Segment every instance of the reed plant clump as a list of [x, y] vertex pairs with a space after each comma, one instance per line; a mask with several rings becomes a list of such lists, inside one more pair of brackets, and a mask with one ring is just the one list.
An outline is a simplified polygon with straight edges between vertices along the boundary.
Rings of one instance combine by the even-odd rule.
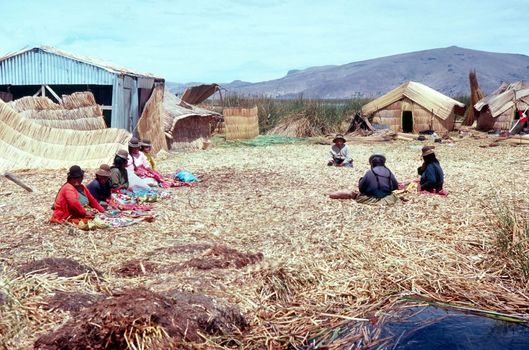
[[495, 211], [494, 219], [496, 228], [496, 248], [502, 256], [506, 257], [508, 261], [510, 261], [515, 272], [519, 273], [524, 280], [529, 279], [529, 215], [508, 205], [500, 205], [498, 210]]
[[334, 100], [312, 99], [306, 99], [301, 96], [294, 99], [274, 99], [270, 97], [263, 96], [259, 97], [245, 97], [237, 95], [227, 95], [223, 102], [225, 106], [250, 108], [256, 106], [258, 107], [259, 125], [261, 133], [270, 133], [293, 137], [299, 137], [314, 136], [339, 132], [344, 132], [352, 115], [361, 110], [362, 105], [366, 103], [367, 99]]

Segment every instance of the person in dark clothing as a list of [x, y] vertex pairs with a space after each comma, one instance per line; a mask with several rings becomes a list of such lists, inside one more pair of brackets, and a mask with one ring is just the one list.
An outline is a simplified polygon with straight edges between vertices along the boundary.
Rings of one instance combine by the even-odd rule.
[[111, 185], [113, 189], [123, 189], [127, 190], [129, 186], [128, 174], [126, 169], [128, 160], [129, 153], [125, 150], [119, 150], [116, 154], [113, 164], [111, 168], [111, 175], [110, 177], [112, 185]]
[[421, 176], [420, 181], [420, 190], [429, 192], [436, 193], [440, 192], [443, 188], [444, 182], [444, 173], [436, 156], [432, 148], [425, 146], [422, 150], [423, 163], [421, 167], [418, 168], [418, 174]]
[[110, 168], [107, 164], [103, 164], [96, 172], [96, 178], [89, 183], [87, 187], [90, 192], [94, 198], [100, 202], [106, 202], [106, 200], [110, 198], [112, 185], [110, 178], [111, 174]]
[[392, 194], [392, 192], [398, 188], [398, 183], [393, 173], [385, 166], [386, 159], [383, 155], [375, 154], [368, 159], [371, 167], [359, 181], [359, 188], [360, 194], [372, 198], [380, 199]]
[[385, 156], [381, 154], [374, 154], [368, 159], [371, 167], [359, 181], [359, 193], [355, 191], [345, 190], [334, 192], [329, 194], [330, 199], [355, 199], [357, 203], [368, 204], [385, 204], [390, 205], [394, 204], [398, 201], [398, 197], [392, 192], [398, 188], [398, 183], [396, 178], [392, 172], [385, 166], [386, 160]]

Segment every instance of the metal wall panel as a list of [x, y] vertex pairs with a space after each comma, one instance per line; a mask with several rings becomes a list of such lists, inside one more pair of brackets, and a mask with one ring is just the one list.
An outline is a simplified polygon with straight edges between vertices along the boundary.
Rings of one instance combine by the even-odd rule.
[[55, 85], [82, 84], [105, 85], [112, 85], [117, 75], [95, 66], [73, 60], [69, 58], [46, 52], [39, 50], [31, 50], [0, 62], [0, 85]]

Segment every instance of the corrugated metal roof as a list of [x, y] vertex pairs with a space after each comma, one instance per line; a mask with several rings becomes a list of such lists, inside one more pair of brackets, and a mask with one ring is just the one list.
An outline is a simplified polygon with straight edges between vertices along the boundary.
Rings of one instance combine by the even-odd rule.
[[362, 113], [365, 115], [370, 115], [388, 106], [404, 97], [406, 97], [419, 105], [428, 111], [432, 111], [434, 115], [444, 120], [448, 118], [455, 106], [463, 108], [465, 105], [423, 84], [417, 82], [409, 81], [404, 83], [382, 96], [370, 102], [362, 107]]
[[54, 84], [96, 84], [111, 85], [116, 75], [126, 75], [145, 78], [156, 79], [162, 79], [146, 73], [140, 73], [99, 60], [91, 58], [76, 55], [54, 48], [46, 46], [25, 49], [0, 57], [0, 84], [27, 85]]
[[525, 100], [529, 93], [529, 85], [524, 82], [520, 81], [507, 85], [506, 83], [502, 83], [500, 87], [474, 105], [475, 110], [481, 111], [486, 106], [488, 106], [491, 112], [492, 117], [497, 117], [515, 105], [516, 101], [523, 99]]

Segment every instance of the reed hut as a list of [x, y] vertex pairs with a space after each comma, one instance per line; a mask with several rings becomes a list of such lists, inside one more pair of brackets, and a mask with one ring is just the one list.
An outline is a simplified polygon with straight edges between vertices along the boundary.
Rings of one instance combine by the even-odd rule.
[[499, 88], [475, 104], [474, 107], [477, 112], [477, 123], [476, 128], [483, 131], [496, 130], [508, 130], [512, 127], [513, 121], [519, 118], [519, 111], [524, 112], [529, 106], [529, 84], [520, 81], [510, 84], [502, 83]]
[[184, 150], [198, 149], [203, 147], [204, 143], [210, 139], [212, 130], [216, 124], [222, 120], [222, 115], [216, 112], [185, 103], [180, 99], [166, 90], [163, 102], [164, 126], [169, 148]]
[[408, 81], [380, 97], [370, 102], [362, 107], [362, 114], [373, 119], [373, 124], [382, 124], [387, 126], [392, 130], [396, 132], [415, 133], [426, 130], [432, 130], [439, 133], [443, 133], [454, 129], [456, 115], [463, 115], [465, 105], [423, 84], [411, 81]]

